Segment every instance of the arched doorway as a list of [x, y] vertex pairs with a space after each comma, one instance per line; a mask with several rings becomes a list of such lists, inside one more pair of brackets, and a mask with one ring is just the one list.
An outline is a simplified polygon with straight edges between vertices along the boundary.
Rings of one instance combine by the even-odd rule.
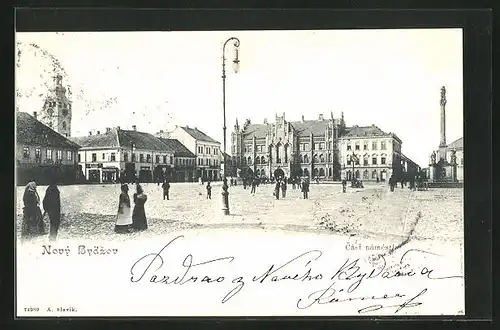
[[274, 173], [274, 177], [276, 178], [280, 177], [283, 178], [285, 174], [283, 170], [280, 168], [279, 168], [275, 170]]
[[303, 176], [309, 177], [310, 175], [308, 169], [304, 169], [303, 172]]

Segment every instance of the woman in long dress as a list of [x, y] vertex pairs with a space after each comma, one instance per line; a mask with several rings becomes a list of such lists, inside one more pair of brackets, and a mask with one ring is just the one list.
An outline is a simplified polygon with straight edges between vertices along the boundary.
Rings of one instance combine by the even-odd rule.
[[40, 208], [40, 198], [37, 192], [36, 186], [36, 182], [29, 182], [26, 187], [23, 197], [24, 206], [23, 211], [23, 215], [22, 228], [21, 235], [22, 239], [43, 235], [45, 234], [45, 229]]
[[136, 192], [133, 196], [134, 203], [134, 207], [132, 215], [132, 223], [133, 221], [132, 227], [136, 230], [141, 231], [147, 229], [147, 222], [146, 218], [144, 205], [147, 200], [147, 195], [144, 194], [143, 189], [138, 183], [136, 187]]
[[116, 223], [114, 229], [116, 233], [128, 233], [132, 224], [131, 209], [131, 205], [130, 198], [128, 194], [128, 184], [121, 184], [121, 193], [119, 197], [119, 202]]

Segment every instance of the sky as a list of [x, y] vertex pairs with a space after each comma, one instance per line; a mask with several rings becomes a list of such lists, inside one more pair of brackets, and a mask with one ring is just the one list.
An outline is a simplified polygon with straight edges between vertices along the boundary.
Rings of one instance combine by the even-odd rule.
[[177, 125], [196, 127], [219, 141], [223, 142], [222, 79], [222, 45], [230, 36], [240, 39], [239, 51], [240, 69], [238, 73], [233, 72], [231, 65], [234, 55], [234, 47], [231, 42], [227, 46], [226, 110], [228, 141], [236, 119], [242, 124], [247, 117], [254, 123], [273, 122], [276, 114], [285, 114], [286, 120], [317, 119], [320, 113], [329, 119], [331, 111], [338, 118], [343, 111], [347, 125], [368, 126], [374, 124], [387, 132], [393, 132], [403, 141], [402, 152], [421, 166], [427, 166], [430, 154], [440, 143], [440, 88], [445, 85], [447, 92], [446, 119], [446, 136], [448, 144], [463, 136], [462, 29], [403, 29], [397, 30], [250, 31], [136, 32], [71, 32], [17, 33], [16, 104], [20, 111], [32, 113], [41, 109], [54, 70], [62, 74], [64, 86], [70, 85], [73, 112], [72, 121], [72, 136], [87, 135], [89, 130], [95, 131], [117, 126], [128, 129], [137, 124], [137, 130], [153, 133], [172, 129]]

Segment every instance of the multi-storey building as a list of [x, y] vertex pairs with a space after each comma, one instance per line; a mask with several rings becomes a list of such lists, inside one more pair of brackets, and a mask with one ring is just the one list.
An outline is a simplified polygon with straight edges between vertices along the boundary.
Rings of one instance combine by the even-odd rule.
[[321, 113], [317, 120], [305, 120], [303, 116], [301, 121], [290, 122], [286, 121], [284, 112], [282, 116], [276, 116], [275, 123], [269, 123], [265, 119], [263, 124], [252, 124], [248, 118], [241, 129], [237, 121], [231, 136], [232, 170], [232, 175], [248, 176], [255, 175], [260, 177], [289, 176], [309, 176], [332, 180], [340, 178], [340, 169], [338, 141], [345, 128], [344, 118], [334, 118], [332, 113], [330, 119], [325, 119]]
[[72, 108], [71, 101], [68, 96], [66, 96], [67, 89], [62, 84], [62, 75], [57, 75], [53, 77], [53, 84], [49, 89], [42, 108], [39, 115], [39, 120], [52, 129], [66, 137], [71, 137], [71, 132]]
[[[301, 121], [289, 122], [285, 120], [285, 114], [276, 117], [275, 123], [268, 123], [266, 119], [263, 124], [253, 124], [247, 119], [242, 129], [236, 122], [231, 138], [231, 146], [233, 170], [232, 175], [247, 176], [271, 177], [282, 176], [304, 176], [326, 180], [352, 179], [352, 173], [361, 180], [384, 180], [394, 173], [403, 173], [408, 166], [412, 169], [418, 166], [401, 153], [401, 140], [394, 134], [384, 132], [374, 125], [367, 127], [346, 127], [343, 112], [340, 118], [335, 118], [331, 112], [330, 119], [325, 119], [321, 113], [317, 120], [305, 120], [303, 116]], [[357, 160], [353, 156], [355, 167], [353, 171], [351, 159], [353, 152], [357, 156]]]
[[342, 168], [342, 177], [350, 181], [353, 176], [358, 179], [363, 181], [378, 180], [385, 181], [393, 175], [400, 177], [403, 173], [417, 171], [420, 169], [418, 165], [401, 152], [402, 140], [393, 133], [387, 133], [383, 131], [375, 125], [362, 127], [356, 125], [346, 128], [344, 134], [340, 139], [340, 149]]
[[81, 147], [37, 120], [37, 112], [32, 116], [27, 113], [16, 111], [16, 156], [17, 184], [25, 184], [30, 181], [33, 180], [39, 184], [48, 184], [51, 177], [55, 178], [59, 184], [68, 183], [73, 183], [78, 179], [77, 162], [77, 151]]
[[137, 179], [141, 182], [161, 181], [165, 178], [173, 177], [174, 157], [175, 151], [169, 146], [153, 135], [148, 133], [138, 131], [134, 125], [132, 130], [124, 130], [119, 127], [106, 129], [104, 133], [97, 131], [94, 135], [90, 131], [88, 136], [72, 138], [81, 146], [78, 155], [78, 163], [84, 171], [85, 177], [89, 182], [116, 182], [120, 180], [131, 182]]
[[171, 180], [174, 182], [193, 182], [195, 178], [196, 162], [196, 156], [179, 141], [175, 139], [170, 139], [160, 138], [160, 140], [171, 148], [174, 152], [174, 163], [173, 174]]
[[220, 143], [195, 127], [195, 128], [177, 126], [172, 132], [164, 132], [160, 131], [157, 136], [165, 138], [171, 138], [176, 139], [179, 141], [191, 151], [196, 157], [196, 163], [195, 180], [202, 178], [206, 180], [215, 181], [220, 179], [220, 170], [221, 166], [220, 155]]

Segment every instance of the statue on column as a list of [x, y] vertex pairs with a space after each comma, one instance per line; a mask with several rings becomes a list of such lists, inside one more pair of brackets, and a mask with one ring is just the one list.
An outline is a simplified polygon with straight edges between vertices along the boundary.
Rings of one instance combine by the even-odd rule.
[[454, 150], [451, 151], [450, 164], [453, 165], [457, 165], [456, 160], [456, 151]]
[[433, 151], [430, 157], [431, 163], [431, 165], [435, 165], [436, 163], [436, 153], [437, 152]]
[[446, 89], [444, 85], [441, 89], [441, 96], [440, 105], [442, 106], [446, 105]]

